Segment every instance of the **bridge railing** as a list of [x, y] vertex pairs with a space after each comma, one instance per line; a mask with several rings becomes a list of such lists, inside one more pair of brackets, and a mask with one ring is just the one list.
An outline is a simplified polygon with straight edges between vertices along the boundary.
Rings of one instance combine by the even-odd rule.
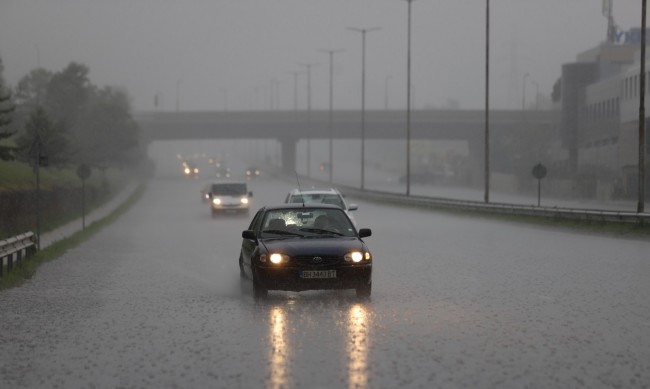
[[30, 231], [4, 240], [0, 240], [0, 277], [2, 277], [6, 267], [6, 273], [13, 271], [14, 265], [20, 265], [21, 261], [35, 254], [37, 250], [36, 235]]

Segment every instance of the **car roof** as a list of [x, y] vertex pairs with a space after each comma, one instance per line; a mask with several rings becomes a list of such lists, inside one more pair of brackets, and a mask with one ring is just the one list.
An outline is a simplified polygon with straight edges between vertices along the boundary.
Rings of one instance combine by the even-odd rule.
[[335, 205], [329, 204], [321, 204], [307, 203], [303, 205], [302, 203], [287, 203], [279, 205], [270, 205], [260, 208], [265, 211], [273, 210], [286, 209], [300, 209], [304, 208], [315, 209], [336, 209], [341, 210], [341, 208]]
[[297, 189], [293, 189], [290, 193], [291, 195], [306, 194], [333, 194], [340, 195], [339, 191], [333, 188], [320, 188], [302, 189], [295, 188]]

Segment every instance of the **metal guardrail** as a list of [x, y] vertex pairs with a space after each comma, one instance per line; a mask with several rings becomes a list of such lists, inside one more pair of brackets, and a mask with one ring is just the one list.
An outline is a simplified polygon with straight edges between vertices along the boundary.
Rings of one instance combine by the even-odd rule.
[[565, 219], [585, 221], [610, 222], [643, 225], [650, 225], [650, 213], [641, 213], [626, 211], [566, 208], [556, 207], [542, 207], [530, 205], [521, 205], [502, 203], [486, 203], [477, 201], [421, 196], [408, 196], [401, 194], [367, 190], [361, 191], [356, 188], [344, 186], [337, 186], [348, 194], [378, 201], [409, 205], [416, 205], [434, 208], [464, 210], [509, 215], [540, 217], [551, 219]]
[[37, 252], [36, 236], [33, 232], [28, 232], [4, 240], [0, 240], [0, 277], [2, 277], [6, 264], [6, 272], [12, 272], [14, 265], [19, 265], [23, 259], [29, 258]]

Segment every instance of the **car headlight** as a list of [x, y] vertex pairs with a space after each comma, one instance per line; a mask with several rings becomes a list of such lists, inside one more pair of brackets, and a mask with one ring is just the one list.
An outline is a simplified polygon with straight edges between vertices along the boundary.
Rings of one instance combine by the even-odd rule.
[[188, 168], [185, 168], [184, 171], [185, 174], [190, 174], [191, 172], [192, 171]]
[[219, 198], [215, 198], [212, 200], [213, 204], [218, 205], [222, 204], [221, 203], [221, 199]]
[[273, 253], [269, 255], [265, 254], [260, 255], [260, 261], [265, 263], [268, 259], [271, 263], [275, 264], [279, 264], [286, 263], [289, 261], [289, 256], [284, 254], [277, 253]]
[[244, 198], [240, 198], [242, 199], [240, 200], [242, 204], [247, 204], [249, 203], [249, 199], [245, 197], [242, 197]]
[[366, 260], [371, 260], [372, 256], [371, 256], [370, 252], [366, 252], [355, 251], [348, 253], [344, 256], [345, 261], [347, 262], [351, 262], [358, 263], [365, 259]]

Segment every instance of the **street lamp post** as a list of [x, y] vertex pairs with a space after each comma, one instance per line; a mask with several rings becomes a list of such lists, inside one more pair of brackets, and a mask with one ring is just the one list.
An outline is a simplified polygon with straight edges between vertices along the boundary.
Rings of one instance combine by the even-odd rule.
[[307, 146], [307, 175], [309, 178], [311, 173], [310, 164], [311, 157], [310, 154], [310, 136], [309, 132], [311, 131], [311, 67], [317, 65], [317, 63], [301, 63], [300, 65], [305, 67], [307, 71], [307, 101], [308, 123]]
[[389, 106], [389, 82], [392, 78], [393, 77], [389, 75], [385, 77], [385, 99], [384, 104], [385, 110], [388, 110]]
[[528, 72], [523, 75], [522, 100], [522, 111], [525, 111], [526, 109], [525, 105], [526, 97], [526, 83], [528, 76], [529, 78], [529, 74]]
[[411, 163], [410, 150], [411, 112], [411, 12], [413, 0], [404, 0], [408, 2], [407, 21], [407, 105], [406, 112], [407, 116], [406, 121], [406, 130], [407, 134], [406, 139], [406, 196], [410, 196], [410, 177]]
[[329, 55], [329, 118], [328, 122], [329, 136], [329, 166], [328, 170], [329, 174], [329, 183], [331, 184], [333, 181], [333, 58], [334, 54], [344, 51], [343, 49], [339, 49], [335, 50], [321, 50]]
[[361, 116], [361, 181], [360, 188], [363, 192], [365, 184], [365, 51], [366, 33], [369, 32], [380, 30], [380, 27], [366, 28], [358, 28], [348, 27], [349, 30], [361, 33], [362, 39], [362, 71]]
[[535, 81], [531, 81], [531, 82], [535, 87], [535, 108], [536, 110], [539, 109], [539, 83]]
[[298, 77], [300, 73], [301, 72], [296, 71], [293, 71], [289, 72], [293, 75], [294, 87], [293, 98], [294, 108], [294, 112], [297, 112], [298, 108]]
[[485, 184], [484, 193], [484, 202], [489, 204], [490, 178], [490, 152], [489, 141], [490, 137], [489, 124], [489, 51], [490, 13], [490, 0], [486, 0], [486, 19], [485, 62], [485, 115], [484, 148], [484, 186]]
[[640, 84], [639, 128], [638, 173], [638, 198], [637, 213], [644, 213], [645, 191], [645, 157], [646, 151], [645, 128], [645, 87], [646, 79], [645, 66], [646, 44], [646, 18], [647, 0], [642, 0], [642, 20], [641, 43]]
[[177, 80], [176, 83], [176, 112], [179, 112], [180, 102], [180, 84], [182, 80]]

